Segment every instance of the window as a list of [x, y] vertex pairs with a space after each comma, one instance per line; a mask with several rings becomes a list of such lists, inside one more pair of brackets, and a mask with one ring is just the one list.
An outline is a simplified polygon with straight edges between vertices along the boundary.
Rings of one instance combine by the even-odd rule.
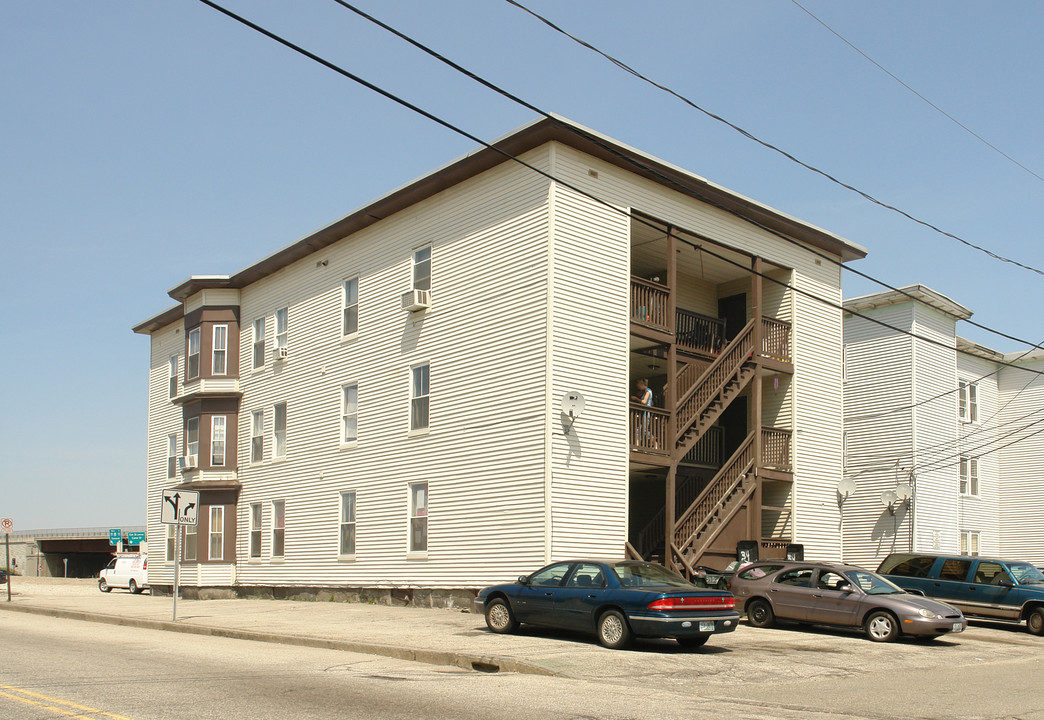
[[212, 369], [212, 375], [225, 375], [227, 371], [227, 349], [228, 329], [228, 325], [214, 325], [213, 330]]
[[199, 434], [199, 417], [193, 417], [186, 420], [186, 455], [193, 456], [198, 456]]
[[265, 364], [265, 317], [254, 319], [253, 326], [253, 337], [252, 352], [253, 358], [252, 366], [254, 369], [263, 368]]
[[979, 496], [979, 490], [978, 458], [967, 456], [961, 456], [959, 464], [959, 478], [960, 494], [968, 496]]
[[839, 590], [842, 585], [851, 583], [847, 578], [836, 572], [828, 571], [821, 571], [817, 581], [817, 587], [820, 589], [835, 590]]
[[273, 448], [274, 446], [273, 456], [280, 458], [285, 457], [286, 453], [286, 434], [287, 406], [285, 402], [273, 405], [273, 413], [274, 417], [273, 428]]
[[[980, 547], [980, 531], [961, 531], [961, 554], [975, 556], [979, 555]], [[970, 562], [966, 561], [948, 561], [944, 564], [943, 573], [946, 569], [946, 563], [954, 562], [960, 562], [964, 566], [963, 571], [960, 577], [944, 578], [942, 579], [952, 579], [964, 581]]]
[[250, 462], [254, 464], [262, 462], [264, 453], [264, 415], [263, 410], [257, 410], [252, 413], [251, 420], [251, 447]]
[[347, 443], [353, 443], [357, 441], [358, 419], [358, 409], [357, 405], [358, 395], [358, 388], [357, 384], [342, 385], [342, 414], [341, 421], [342, 431], [341, 440], [342, 444]]
[[200, 369], [200, 336], [201, 331], [199, 327], [192, 329], [189, 333], [188, 340], [187, 379], [193, 379], [199, 377]]
[[177, 465], [177, 434], [170, 434], [167, 438], [167, 478], [171, 479], [176, 477]]
[[225, 465], [226, 416], [213, 416], [211, 419], [211, 466], [219, 467]]
[[427, 488], [427, 483], [415, 483], [409, 485], [410, 497], [410, 519], [409, 552], [427, 552], [427, 546], [428, 509]]
[[775, 582], [781, 584], [797, 587], [811, 587], [812, 568], [799, 568], [782, 573], [778, 576]]
[[287, 347], [288, 333], [288, 308], [284, 307], [276, 310], [276, 324], [275, 347], [280, 348]]
[[340, 494], [341, 502], [340, 539], [339, 554], [343, 556], [354, 555], [356, 544], [356, 492], [343, 492]]
[[272, 502], [273, 512], [272, 543], [272, 557], [284, 557], [285, 529], [285, 501], [281, 500], [277, 500]]
[[974, 574], [973, 583], [999, 585], [1004, 581], [1012, 582], [1003, 566], [997, 563], [982, 561], [978, 565]]
[[[939, 572], [939, 579], [952, 581], [963, 582], [967, 577], [971, 562], [966, 560], [945, 559]], [[966, 555], [965, 542], [967, 533], [962, 533], [961, 543], [962, 545], [962, 553]], [[976, 539], [976, 553], [978, 549], [977, 546], [978, 533], [975, 533]]]
[[572, 563], [558, 563], [536, 572], [529, 577], [529, 585], [537, 587], [555, 587], [560, 586]]
[[263, 507], [261, 503], [255, 503], [250, 505], [250, 523], [249, 558], [261, 558], [262, 529], [262, 517]]
[[354, 334], [358, 332], [358, 278], [354, 277], [344, 281], [343, 285], [342, 306], [342, 336], [346, 337]]
[[414, 290], [431, 290], [431, 245], [416, 249], [413, 253], [412, 268], [412, 286]]
[[605, 576], [600, 565], [588, 563], [581, 563], [576, 568], [568, 580], [567, 587], [601, 588], [605, 586]]
[[175, 557], [175, 546], [177, 525], [166, 525], [166, 529], [165, 558], [167, 562], [173, 562]]
[[188, 561], [197, 561], [197, 525], [185, 525], [184, 535], [183, 560]]
[[169, 359], [169, 398], [173, 398], [177, 396], [178, 355], [172, 355]]
[[893, 556], [880, 567], [879, 572], [883, 574], [896, 575], [907, 577], [923, 578], [928, 577], [930, 571], [935, 562], [935, 558], [931, 556], [914, 556], [905, 555], [901, 556]]
[[209, 540], [209, 554], [208, 556], [210, 560], [221, 560], [223, 557], [223, 540], [224, 506], [211, 506], [210, 511]]
[[429, 425], [429, 364], [413, 366], [411, 374], [411, 396], [410, 419], [410, 431], [427, 429]]
[[977, 383], [965, 381], [959, 381], [959, 420], [966, 422], [974, 423], [978, 422]]

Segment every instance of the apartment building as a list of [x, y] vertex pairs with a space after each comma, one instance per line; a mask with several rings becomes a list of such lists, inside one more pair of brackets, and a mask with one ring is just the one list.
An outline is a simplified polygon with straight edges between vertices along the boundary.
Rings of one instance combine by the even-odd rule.
[[[552, 560], [580, 556], [658, 558], [686, 573], [699, 563], [726, 564], [743, 540], [770, 556], [796, 542], [817, 557], [838, 555], [835, 491], [842, 464], [840, 263], [865, 256], [862, 248], [570, 121], [556, 118], [531, 123], [497, 140], [495, 146], [531, 168], [490, 149], [477, 149], [233, 274], [192, 276], [168, 292], [177, 304], [133, 328], [151, 337], [147, 481], [150, 581], [156, 587], [173, 582], [174, 534], [160, 523], [160, 490], [177, 486], [201, 491], [200, 523], [184, 540], [182, 583], [203, 587], [372, 587], [473, 588], [515, 577]], [[653, 402], [633, 403], [638, 379], [648, 380]]]
[[956, 322], [972, 317], [972, 310], [921, 284], [846, 300], [845, 335], [845, 477], [855, 484], [843, 505], [844, 560], [873, 567], [892, 551], [938, 551], [1013, 557], [1044, 565], [1044, 486], [1041, 482], [1040, 459], [1044, 454], [1044, 377], [1044, 352], [1002, 353], [956, 335]]

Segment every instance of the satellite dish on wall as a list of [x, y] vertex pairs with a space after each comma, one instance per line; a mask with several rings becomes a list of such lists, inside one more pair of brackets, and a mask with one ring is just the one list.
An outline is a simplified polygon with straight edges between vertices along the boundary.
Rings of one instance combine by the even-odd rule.
[[573, 420], [579, 417], [585, 409], [585, 400], [581, 393], [574, 391], [570, 391], [565, 394], [561, 401], [561, 412]]
[[851, 478], [844, 478], [838, 483], [837, 490], [840, 495], [844, 498], [854, 494], [856, 489], [856, 482]]

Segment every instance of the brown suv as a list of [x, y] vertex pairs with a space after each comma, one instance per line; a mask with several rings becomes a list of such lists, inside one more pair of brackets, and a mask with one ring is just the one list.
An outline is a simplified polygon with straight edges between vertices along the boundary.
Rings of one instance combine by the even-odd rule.
[[901, 634], [933, 638], [949, 632], [962, 632], [968, 624], [960, 611], [944, 603], [908, 593], [880, 575], [858, 567], [835, 563], [780, 561], [764, 561], [744, 567], [731, 579], [730, 589], [736, 597], [737, 609], [746, 612], [750, 624], [756, 627], [769, 627], [777, 619], [806, 623], [861, 627], [870, 640], [881, 642], [894, 640]]

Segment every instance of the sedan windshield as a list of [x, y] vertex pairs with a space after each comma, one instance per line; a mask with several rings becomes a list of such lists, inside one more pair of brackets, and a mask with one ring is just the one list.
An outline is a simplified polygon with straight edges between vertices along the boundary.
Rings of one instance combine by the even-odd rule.
[[867, 571], [847, 571], [845, 574], [852, 582], [869, 595], [895, 594], [903, 594], [905, 591], [880, 575]]
[[661, 566], [650, 563], [631, 561], [625, 561], [610, 564], [611, 568], [616, 575], [622, 587], [670, 586], [674, 587], [693, 588], [694, 586], [683, 578]]
[[1013, 577], [1021, 584], [1044, 584], [1044, 575], [1035, 567], [1027, 563], [1010, 563], [1008, 567]]

